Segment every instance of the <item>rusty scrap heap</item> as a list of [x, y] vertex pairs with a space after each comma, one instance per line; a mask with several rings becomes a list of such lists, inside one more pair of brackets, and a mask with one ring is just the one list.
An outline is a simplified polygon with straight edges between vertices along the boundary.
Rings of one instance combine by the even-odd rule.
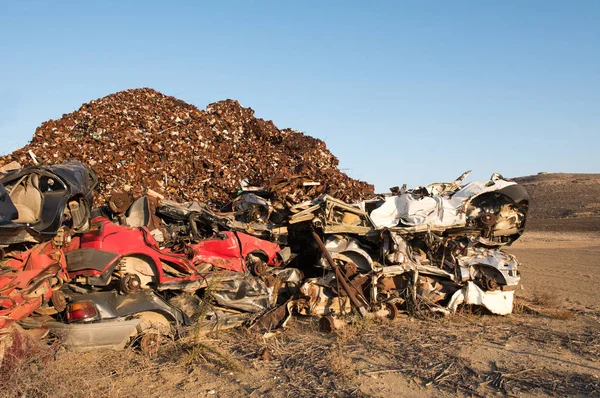
[[324, 193], [346, 201], [354, 201], [370, 197], [373, 193], [373, 185], [352, 179], [338, 169], [338, 160], [326, 147], [324, 142], [290, 129], [278, 129], [273, 122], [254, 117], [253, 109], [243, 107], [235, 100], [218, 101], [201, 110], [176, 98], [162, 94], [152, 89], [144, 88], [122, 91], [90, 102], [56, 120], [49, 120], [37, 128], [32, 140], [28, 145], [0, 159], [0, 167], [14, 160], [25, 166], [34, 165], [29, 151], [33, 152], [41, 164], [55, 164], [70, 160], [79, 160], [96, 170], [100, 181], [98, 203], [103, 204], [113, 192], [130, 190], [135, 197], [149, 188], [177, 201], [197, 201], [225, 204], [233, 198], [242, 185], [275, 186], [283, 180], [289, 183], [285, 186], [278, 185], [278, 194], [284, 194], [289, 202], [296, 203]]

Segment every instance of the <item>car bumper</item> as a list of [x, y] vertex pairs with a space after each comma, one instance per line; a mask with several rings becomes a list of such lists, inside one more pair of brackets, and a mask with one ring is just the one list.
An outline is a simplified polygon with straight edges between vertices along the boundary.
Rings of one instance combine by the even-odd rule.
[[500, 315], [506, 315], [512, 313], [513, 308], [514, 290], [510, 291], [504, 291], [500, 290], [492, 291], [484, 291], [472, 282], [467, 282], [466, 286], [456, 292], [452, 297], [447, 307], [454, 312], [460, 304], [464, 304], [481, 305], [488, 309], [492, 313]]
[[70, 349], [76, 351], [83, 351], [101, 348], [119, 350], [124, 348], [132, 337], [137, 334], [137, 327], [142, 319], [132, 319], [130, 320], [118, 320], [104, 321], [99, 323], [77, 324], [66, 324], [53, 321], [46, 323], [51, 333], [61, 338], [65, 346]]

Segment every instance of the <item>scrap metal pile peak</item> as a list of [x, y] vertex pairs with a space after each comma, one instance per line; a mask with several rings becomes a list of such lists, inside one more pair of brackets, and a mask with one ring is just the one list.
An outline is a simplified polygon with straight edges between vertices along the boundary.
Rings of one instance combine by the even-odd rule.
[[294, 130], [277, 128], [272, 121], [255, 118], [253, 109], [242, 107], [236, 100], [225, 100], [208, 105], [205, 111], [183, 101], [148, 88], [121, 91], [82, 105], [79, 109], [63, 116], [59, 119], [46, 121], [38, 128], [29, 144], [0, 159], [0, 166], [15, 160], [26, 167], [34, 163], [31, 151], [39, 163], [53, 164], [72, 159], [79, 160], [95, 169], [100, 180], [98, 202], [102, 203], [116, 191], [129, 191], [137, 197], [149, 188], [177, 201], [198, 201], [222, 204], [232, 199], [240, 189], [241, 184], [274, 188], [290, 202], [298, 202], [325, 193], [348, 202], [360, 200], [373, 195], [373, 186], [364, 182], [352, 179], [338, 169], [338, 160], [327, 148], [323, 141]]

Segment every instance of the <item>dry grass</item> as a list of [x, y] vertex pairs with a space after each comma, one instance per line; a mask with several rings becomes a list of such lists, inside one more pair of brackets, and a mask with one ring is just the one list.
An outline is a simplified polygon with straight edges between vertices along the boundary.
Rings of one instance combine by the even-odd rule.
[[39, 352], [34, 350], [27, 352], [18, 366], [10, 369], [4, 369], [0, 377], [0, 390], [4, 396], [25, 397], [50, 397], [59, 396], [63, 397], [108, 396], [120, 396], [127, 395], [126, 391], [120, 387], [118, 380], [123, 376], [147, 370], [150, 365], [145, 359], [129, 350], [122, 352], [103, 352], [101, 356], [96, 353], [66, 354], [44, 347]]
[[354, 319], [343, 329], [331, 335], [318, 332], [317, 319], [297, 318], [288, 329], [269, 338], [244, 329], [231, 330], [215, 335], [171, 342], [162, 347], [157, 355], [150, 357], [131, 349], [121, 352], [63, 353], [54, 358], [61, 348], [54, 346], [31, 352], [16, 370], [3, 374], [0, 386], [3, 395], [35, 397], [56, 396], [78, 397], [97, 396], [163, 396], [167, 394], [186, 394], [193, 396], [206, 394], [205, 386], [215, 385], [223, 395], [241, 395], [285, 397], [324, 396], [362, 396], [360, 387], [365, 375], [394, 372], [419, 387], [472, 396], [484, 396], [496, 394], [513, 395], [528, 391], [540, 395], [592, 395], [600, 389], [600, 381], [586, 373], [579, 373], [569, 369], [548, 369], [545, 365], [520, 361], [495, 363], [487, 370], [478, 368], [466, 353], [484, 346], [503, 347], [518, 341], [523, 347], [535, 346], [542, 352], [553, 351], [559, 347], [575, 356], [594, 362], [600, 361], [600, 337], [593, 325], [572, 329], [568, 327], [539, 327], [540, 321], [557, 323], [574, 322], [573, 313], [557, 322], [542, 314], [527, 314], [499, 317], [481, 315], [466, 310], [452, 317], [422, 320], [402, 318], [393, 322], [374, 319]]
[[[261, 389], [261, 394], [266, 394], [270, 396], [360, 396], [358, 386], [354, 385], [352, 379], [357, 374], [343, 346], [339, 342], [340, 336], [324, 334], [318, 331], [318, 322], [314, 319], [302, 319], [294, 321], [288, 330], [272, 338], [264, 339], [259, 335], [240, 330], [235, 330], [228, 334], [223, 336], [223, 341], [233, 353], [251, 361], [251, 365], [278, 377], [277, 387]], [[266, 348], [274, 358], [269, 361], [262, 360], [262, 353]]]
[[326, 360], [329, 364], [333, 373], [342, 381], [347, 381], [352, 380], [352, 378], [356, 376], [356, 372], [353, 366], [352, 360], [350, 358], [342, 349], [342, 347], [338, 345], [338, 346], [332, 349], [327, 355]]
[[569, 309], [563, 308], [564, 302], [559, 298], [548, 293], [536, 293], [530, 298], [525, 298], [519, 297], [515, 300], [514, 311], [515, 314], [525, 314], [543, 316], [558, 320], [567, 321], [574, 319], [574, 312]]
[[[191, 344], [176, 344], [171, 350], [173, 354], [173, 358], [178, 358], [177, 362], [188, 370], [192, 369], [198, 366], [203, 366], [208, 364], [229, 370], [236, 371], [242, 371], [243, 367], [237, 359], [231, 355], [228, 351], [217, 345], [197, 341]], [[170, 356], [163, 351], [163, 353], [167, 358]]]

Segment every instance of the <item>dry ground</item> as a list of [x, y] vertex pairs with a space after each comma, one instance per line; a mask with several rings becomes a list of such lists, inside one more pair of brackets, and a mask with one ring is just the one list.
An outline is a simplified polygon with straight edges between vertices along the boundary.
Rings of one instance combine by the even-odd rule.
[[143, 396], [147, 397], [182, 396], [271, 396], [275, 397], [334, 396], [403, 396], [407, 397], [452, 396], [600, 396], [600, 307], [598, 303], [600, 269], [600, 219], [582, 220], [571, 222], [538, 222], [510, 249], [522, 262], [523, 289], [518, 292], [518, 302], [515, 314], [505, 317], [483, 315], [464, 311], [452, 317], [443, 319], [400, 319], [393, 322], [358, 321], [332, 336], [319, 332], [315, 320], [297, 319], [288, 330], [267, 339], [244, 330], [229, 331], [189, 341], [168, 343], [155, 357], [147, 357], [137, 351], [70, 353], [56, 346], [30, 354], [28, 361], [3, 377], [0, 394], [8, 396]]
[[583, 219], [539, 220], [532, 222], [531, 229], [507, 251], [516, 255], [522, 264], [522, 290], [521, 295], [530, 298], [541, 294], [552, 293], [556, 300], [567, 308], [582, 311], [600, 312], [600, 301], [597, 297], [600, 293], [600, 217]]

